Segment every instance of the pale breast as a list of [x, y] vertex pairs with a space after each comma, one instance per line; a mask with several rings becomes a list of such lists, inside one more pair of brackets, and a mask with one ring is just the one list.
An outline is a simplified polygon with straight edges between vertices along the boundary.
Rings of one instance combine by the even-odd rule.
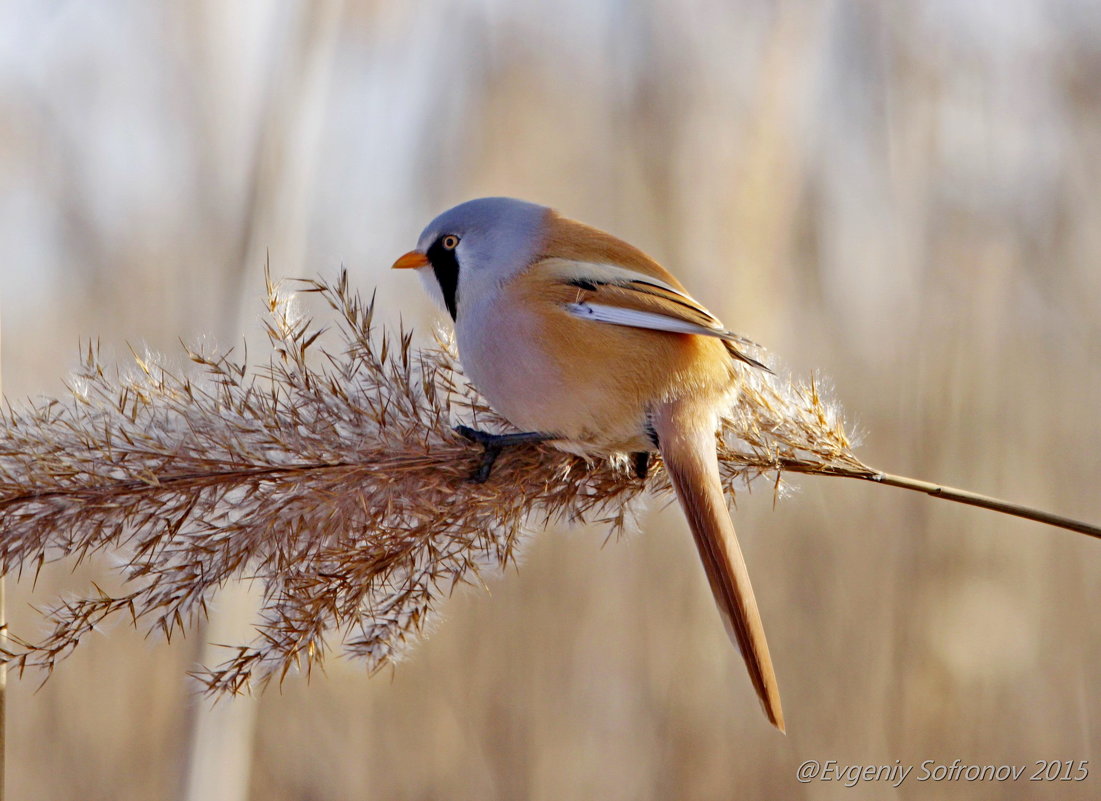
[[558, 364], [548, 353], [537, 327], [538, 320], [530, 314], [522, 314], [503, 292], [495, 297], [484, 298], [463, 308], [456, 325], [457, 344], [466, 375], [494, 409], [521, 430], [559, 432], [562, 427], [561, 412], [566, 377], [560, 372]]

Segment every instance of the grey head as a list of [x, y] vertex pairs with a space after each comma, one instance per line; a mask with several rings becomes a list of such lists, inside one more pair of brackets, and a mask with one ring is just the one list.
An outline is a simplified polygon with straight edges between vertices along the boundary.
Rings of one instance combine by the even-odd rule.
[[550, 210], [544, 206], [507, 197], [490, 197], [467, 201], [444, 212], [429, 223], [419, 237], [417, 251], [425, 255], [429, 263], [420, 273], [430, 294], [446, 308], [453, 320], [457, 320], [463, 305], [463, 298], [489, 291], [528, 266], [537, 255], [543, 241], [545, 221]]

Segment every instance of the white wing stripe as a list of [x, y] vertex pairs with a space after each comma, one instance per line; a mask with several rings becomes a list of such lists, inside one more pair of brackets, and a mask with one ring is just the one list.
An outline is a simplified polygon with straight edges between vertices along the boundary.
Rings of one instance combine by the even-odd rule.
[[577, 317], [610, 324], [678, 333], [705, 335], [728, 340], [732, 335], [723, 330], [705, 327], [688, 321], [653, 312], [583, 302], [566, 304], [566, 310]]

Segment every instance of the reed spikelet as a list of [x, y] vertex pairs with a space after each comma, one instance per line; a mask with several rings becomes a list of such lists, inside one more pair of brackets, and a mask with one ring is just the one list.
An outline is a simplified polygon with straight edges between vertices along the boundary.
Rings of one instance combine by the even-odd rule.
[[[372, 327], [375, 301], [365, 302], [349, 288], [345, 272], [336, 281], [301, 280], [300, 291], [319, 293], [336, 313], [336, 331], [327, 331], [298, 315], [293, 297], [268, 281], [266, 328], [272, 351], [263, 365], [201, 348], [186, 348], [194, 368], [178, 374], [152, 358], [134, 354], [135, 369], [127, 374], [103, 365], [96, 345], [87, 344], [68, 399], [49, 399], [3, 412], [0, 436], [0, 569], [6, 574], [38, 570], [47, 560], [80, 559], [99, 550], [118, 553], [125, 592], [114, 596], [94, 585], [84, 597], [59, 601], [44, 613], [52, 629], [36, 642], [13, 635], [1, 657], [21, 672], [32, 667], [49, 671], [101, 622], [121, 614], [143, 629], [171, 637], [199, 620], [213, 594], [228, 581], [247, 579], [263, 585], [263, 599], [254, 641], [237, 648], [225, 663], [197, 673], [208, 691], [235, 693], [322, 663], [334, 639], [373, 671], [396, 659], [458, 584], [475, 582], [512, 561], [527, 531], [554, 520], [600, 523], [614, 536], [626, 527], [640, 495], [671, 492], [660, 464], [645, 481], [634, 476], [625, 459], [586, 460], [541, 444], [507, 450], [484, 485], [469, 481], [482, 453], [452, 430], [459, 421], [492, 431], [509, 428], [464, 379], [454, 351], [446, 341], [416, 350], [410, 332], [386, 333]], [[784, 470], [881, 480], [885, 477], [855, 457], [837, 409], [824, 402], [814, 381], [806, 385], [748, 369], [742, 395], [725, 420], [719, 448], [726, 489], [768, 474], [778, 486]]]

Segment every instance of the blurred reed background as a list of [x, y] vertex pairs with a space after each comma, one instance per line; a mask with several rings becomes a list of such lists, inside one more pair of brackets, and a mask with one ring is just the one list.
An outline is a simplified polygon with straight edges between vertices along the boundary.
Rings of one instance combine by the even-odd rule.
[[[720, 2], [700, 0], [518, 2], [217, 0], [191, 2], [9, 0], [0, 6], [0, 238], [4, 325], [3, 380], [8, 399], [61, 392], [80, 337], [97, 337], [124, 361], [128, 342], [176, 355], [178, 339], [256, 340], [264, 259], [277, 277], [334, 273], [343, 261], [365, 293], [376, 286], [384, 320], [413, 322], [426, 342], [438, 317], [413, 281], [386, 269], [434, 213], [473, 195], [506, 194], [541, 201], [632, 240], [668, 265], [730, 326], [771, 348], [798, 374], [820, 369], [865, 436], [860, 454], [874, 466], [1006, 497], [1097, 522], [1101, 517], [1101, 9], [1094, 0]], [[1073, 534], [867, 484], [796, 478], [797, 493], [773, 507], [769, 487], [738, 498], [737, 518], [778, 666], [790, 734], [769, 728], [721, 626], [680, 514], [654, 503], [637, 537], [604, 545], [602, 531], [547, 530], [534, 539], [519, 570], [455, 597], [437, 631], [393, 671], [369, 679], [358, 665], [337, 661], [310, 682], [293, 677], [245, 710], [235, 743], [245, 754], [239, 783], [251, 799], [562, 799], [889, 798], [888, 785], [797, 784], [794, 768], [805, 759], [908, 765], [931, 759], [993, 765], [1101, 758], [1101, 546]], [[8, 786], [11, 799], [182, 799], [193, 714], [207, 706], [185, 677], [206, 636], [165, 645], [116, 627], [84, 645], [37, 694], [38, 675], [10, 681]], [[907, 783], [897, 795], [928, 798], [1097, 798], [1101, 761], [1087, 783]], [[65, 562], [8, 587], [12, 630], [38, 632], [33, 605], [105, 575], [113, 562], [107, 556], [75, 569]]]

